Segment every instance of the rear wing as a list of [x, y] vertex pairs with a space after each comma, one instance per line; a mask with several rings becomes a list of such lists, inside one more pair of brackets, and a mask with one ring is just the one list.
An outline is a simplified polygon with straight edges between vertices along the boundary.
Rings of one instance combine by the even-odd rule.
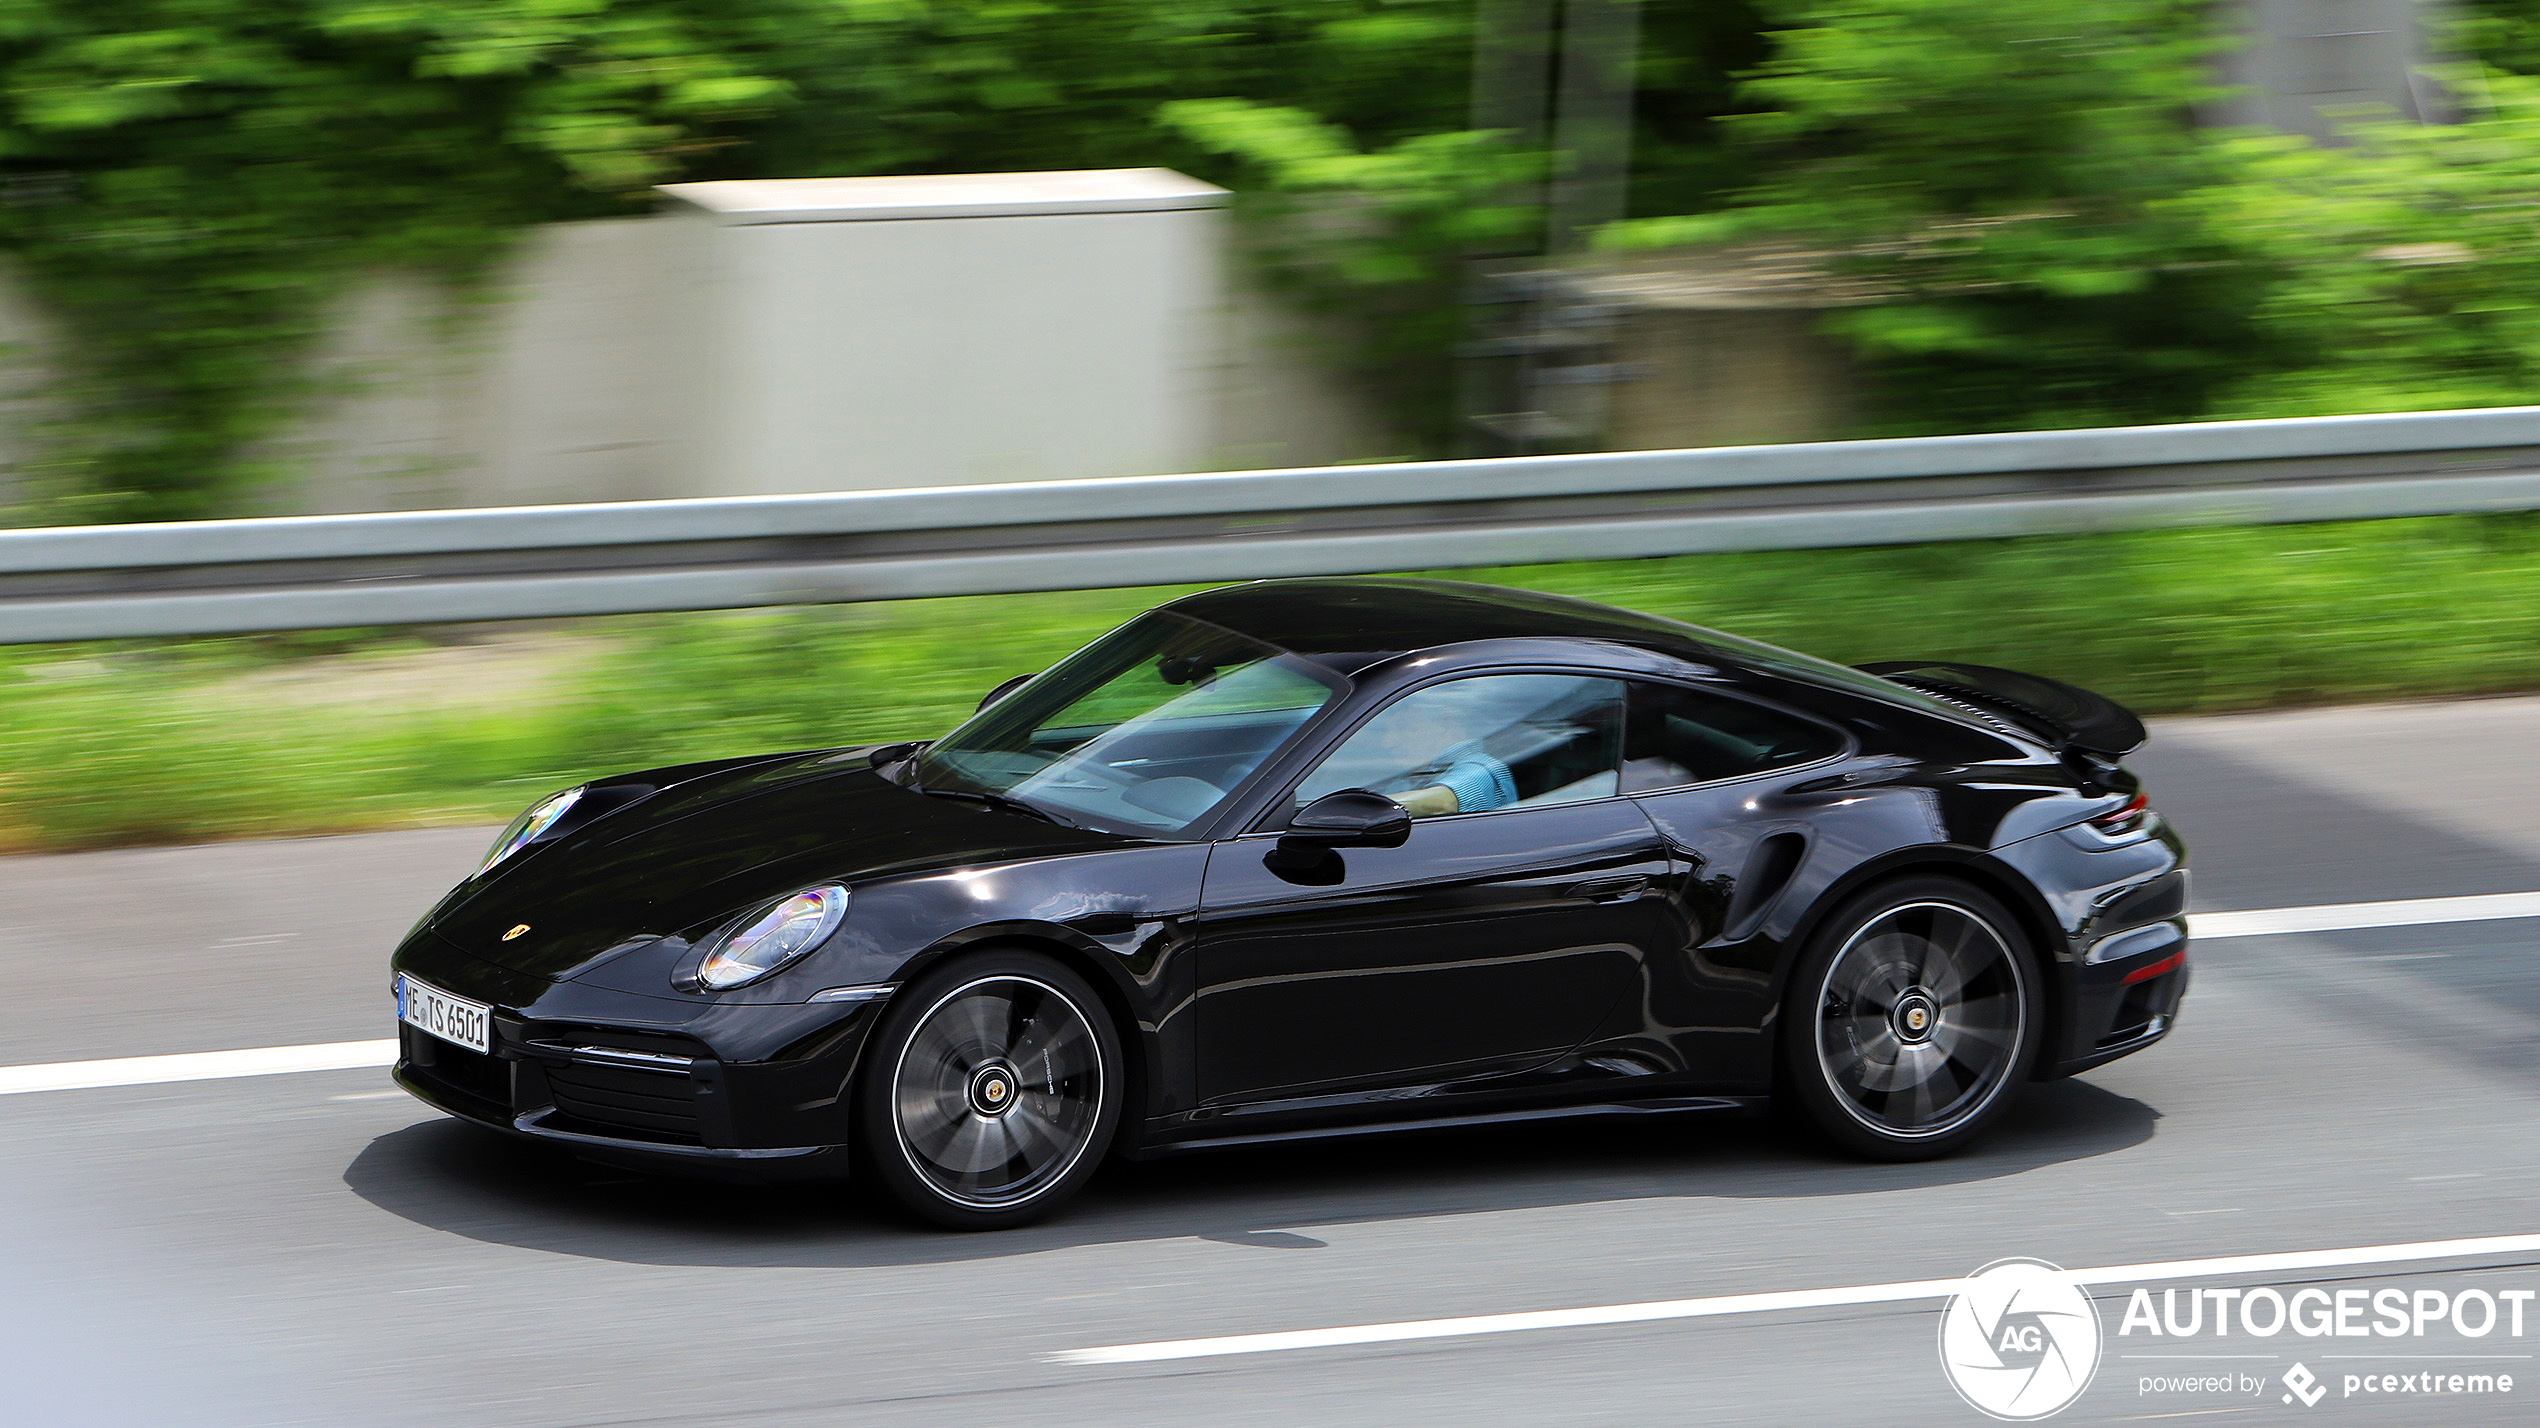
[[2077, 751], [2113, 760], [2131, 753], [2144, 743], [2148, 735], [2140, 719], [2121, 705], [2088, 690], [2043, 677], [1987, 666], [1938, 661], [1897, 661], [1860, 665], [1863, 671], [1918, 690], [1965, 701], [2031, 730], [2060, 750]]

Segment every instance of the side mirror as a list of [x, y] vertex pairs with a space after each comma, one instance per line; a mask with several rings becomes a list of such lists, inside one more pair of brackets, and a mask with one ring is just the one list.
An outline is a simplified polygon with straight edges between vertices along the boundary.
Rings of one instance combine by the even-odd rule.
[[1413, 821], [1409, 811], [1392, 799], [1369, 791], [1353, 789], [1332, 793], [1314, 801], [1294, 815], [1280, 840], [1283, 845], [1295, 844], [1321, 848], [1356, 847], [1400, 847], [1407, 840]]
[[1031, 673], [1012, 677], [998, 684], [981, 699], [974, 712], [982, 711], [1000, 700], [1036, 676]]

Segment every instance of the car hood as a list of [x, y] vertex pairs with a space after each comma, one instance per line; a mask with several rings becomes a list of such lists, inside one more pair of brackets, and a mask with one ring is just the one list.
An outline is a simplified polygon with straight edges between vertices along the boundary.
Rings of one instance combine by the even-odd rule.
[[650, 782], [658, 788], [551, 842], [530, 846], [485, 876], [463, 884], [426, 920], [429, 930], [471, 954], [517, 972], [561, 980], [619, 949], [667, 937], [700, 938], [751, 907], [828, 880], [845, 883], [959, 865], [1078, 853], [1144, 842], [1108, 832], [1067, 828], [964, 800], [936, 798], [900, 787], [870, 771], [862, 748], [666, 770], [605, 781], [609, 786]]

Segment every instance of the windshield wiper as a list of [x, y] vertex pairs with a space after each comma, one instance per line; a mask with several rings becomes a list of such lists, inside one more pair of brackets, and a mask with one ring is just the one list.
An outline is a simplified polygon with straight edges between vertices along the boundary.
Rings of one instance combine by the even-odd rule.
[[928, 788], [913, 782], [908, 787], [928, 796], [976, 801], [988, 806], [1021, 813], [1064, 827], [1079, 828], [1084, 826], [1039, 805], [1007, 794], [981, 791]]

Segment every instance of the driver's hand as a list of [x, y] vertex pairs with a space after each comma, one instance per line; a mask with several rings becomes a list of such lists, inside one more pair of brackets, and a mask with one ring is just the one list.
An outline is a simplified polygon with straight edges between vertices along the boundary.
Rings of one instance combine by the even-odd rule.
[[1460, 805], [1456, 795], [1450, 788], [1434, 785], [1401, 791], [1392, 796], [1414, 817], [1419, 818], [1451, 815], [1460, 811]]

